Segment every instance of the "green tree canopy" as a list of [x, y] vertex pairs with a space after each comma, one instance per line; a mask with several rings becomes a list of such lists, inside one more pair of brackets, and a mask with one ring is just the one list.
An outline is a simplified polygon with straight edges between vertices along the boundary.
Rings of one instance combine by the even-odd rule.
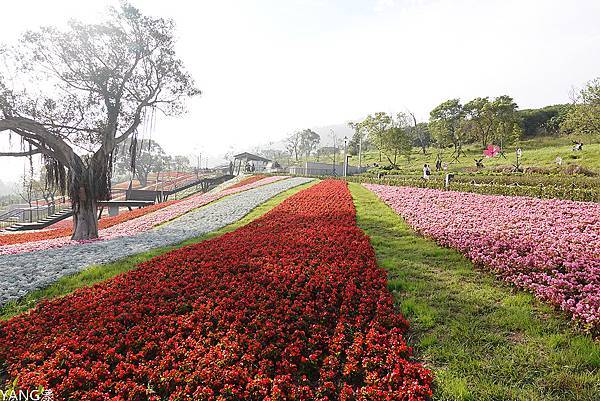
[[521, 122], [524, 137], [532, 137], [540, 135], [556, 135], [560, 133], [560, 127], [565, 118], [570, 105], [560, 104], [558, 105], [552, 105], [537, 109], [526, 109], [517, 111]]
[[503, 150], [503, 146], [510, 144], [519, 139], [522, 134], [521, 122], [517, 110], [518, 106], [514, 101], [512, 97], [504, 95], [503, 96], [496, 97], [492, 103], [492, 107], [494, 111], [495, 128], [493, 138], [494, 143], [500, 145], [501, 150]]
[[320, 142], [320, 135], [310, 129], [305, 129], [300, 131], [299, 135], [300, 141], [300, 147], [301, 151], [306, 157], [310, 156], [312, 152], [316, 150], [318, 145]]
[[574, 103], [569, 109], [560, 127], [564, 132], [582, 135], [593, 135], [600, 138], [600, 78], [596, 78], [588, 83], [577, 95]]
[[407, 115], [400, 113], [395, 116], [382, 112], [379, 112], [372, 115], [368, 115], [364, 120], [356, 124], [354, 128], [366, 133], [370, 142], [376, 146], [381, 155], [385, 156], [391, 165], [397, 166], [398, 157], [401, 155], [408, 155], [412, 147], [411, 138], [409, 134], [410, 127], [410, 123]]
[[464, 111], [459, 99], [451, 99], [442, 103], [433, 109], [430, 113], [429, 129], [438, 146], [445, 147], [450, 145], [454, 147], [455, 156], [460, 156], [462, 144], [465, 140], [464, 135], [463, 123], [464, 119]]
[[136, 142], [129, 139], [121, 144], [117, 150], [114, 165], [115, 171], [119, 174], [127, 174], [130, 170], [143, 188], [148, 184], [148, 175], [151, 173], [157, 173], [168, 168], [168, 164], [170, 159], [161, 146], [155, 141], [150, 139], [146, 140], [143, 139]]
[[488, 97], [479, 97], [467, 102], [464, 106], [465, 130], [469, 132], [472, 139], [480, 142], [482, 147], [486, 147], [490, 142], [494, 134], [496, 122], [496, 116], [495, 103], [490, 101]]

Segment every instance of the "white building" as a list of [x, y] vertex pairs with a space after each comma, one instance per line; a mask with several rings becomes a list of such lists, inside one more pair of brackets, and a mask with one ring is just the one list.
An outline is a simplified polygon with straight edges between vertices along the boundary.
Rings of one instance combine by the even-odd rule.
[[[319, 175], [344, 176], [344, 167], [343, 163], [336, 164], [328, 163], [306, 162], [301, 165], [293, 166], [289, 167], [289, 173], [296, 175]], [[359, 174], [366, 171], [368, 168], [348, 165], [348, 175]]]

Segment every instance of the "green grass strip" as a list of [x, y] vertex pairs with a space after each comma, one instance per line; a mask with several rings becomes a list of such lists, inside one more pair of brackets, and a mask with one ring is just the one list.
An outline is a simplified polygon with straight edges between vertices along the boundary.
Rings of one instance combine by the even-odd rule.
[[76, 274], [65, 276], [46, 288], [34, 291], [19, 300], [7, 303], [0, 310], [0, 320], [5, 320], [34, 308], [41, 300], [49, 300], [69, 294], [79, 288], [86, 287], [106, 280], [133, 269], [140, 263], [144, 262], [154, 257], [179, 248], [206, 240], [232, 231], [260, 217], [275, 207], [289, 197], [315, 184], [316, 180], [293, 188], [277, 195], [254, 209], [243, 218], [232, 224], [215, 231], [185, 241], [176, 245], [158, 248], [138, 254], [107, 264], [92, 266]]
[[470, 261], [454, 250], [438, 246], [435, 242], [418, 235], [391, 209], [365, 188], [357, 184], [349, 184], [357, 211], [357, 223], [369, 236], [377, 254], [379, 265], [388, 271], [389, 285], [398, 306], [411, 325], [408, 341], [414, 346], [416, 357], [433, 370], [435, 377], [434, 400], [600, 400], [600, 345], [591, 338], [575, 331], [570, 321], [529, 294], [506, 285], [488, 273], [475, 269]]

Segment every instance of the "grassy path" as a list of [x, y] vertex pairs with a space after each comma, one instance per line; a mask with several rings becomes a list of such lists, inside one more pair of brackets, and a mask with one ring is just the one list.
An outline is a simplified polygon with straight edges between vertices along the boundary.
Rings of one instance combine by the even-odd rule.
[[370, 237], [377, 254], [380, 265], [388, 271], [389, 285], [399, 307], [411, 324], [412, 332], [410, 339], [416, 354], [435, 374], [434, 398], [438, 400], [600, 400], [600, 345], [588, 337], [575, 332], [569, 321], [530, 295], [504, 285], [490, 274], [474, 270], [472, 263], [455, 251], [441, 247], [415, 233], [388, 207], [369, 191], [357, 184], [349, 184], [356, 205], [358, 224]]
[[183, 242], [173, 246], [158, 248], [142, 253], [108, 264], [92, 266], [76, 274], [63, 277], [55, 283], [44, 289], [33, 291], [19, 301], [11, 302], [0, 308], [0, 320], [5, 320], [33, 308], [42, 300], [48, 300], [69, 294], [77, 289], [98, 283], [135, 268], [137, 264], [144, 262], [154, 257], [184, 246], [194, 244], [223, 234], [234, 230], [246, 224], [268, 212], [288, 197], [315, 184], [318, 181], [313, 181], [282, 192], [259, 206], [243, 218], [234, 223], [219, 230]]

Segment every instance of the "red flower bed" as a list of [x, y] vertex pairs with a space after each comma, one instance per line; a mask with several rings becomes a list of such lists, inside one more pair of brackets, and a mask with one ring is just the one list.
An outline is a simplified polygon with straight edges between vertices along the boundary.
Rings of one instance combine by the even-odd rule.
[[[73, 229], [71, 225], [64, 227], [39, 231], [0, 235], [0, 245], [9, 245], [42, 240], [71, 236]], [[98, 221], [98, 229], [104, 229], [144, 215], [181, 201], [179, 200], [173, 200], [130, 211], [113, 216], [104, 217]]]
[[431, 396], [431, 376], [429, 371], [410, 360], [411, 351], [402, 338], [408, 324], [394, 308], [392, 297], [386, 287], [386, 273], [376, 265], [375, 254], [367, 238], [355, 224], [355, 212], [347, 185], [340, 181], [325, 181], [295, 195], [258, 220], [229, 234], [168, 253], [142, 264], [135, 270], [63, 298], [42, 304], [31, 313], [0, 323], [0, 367], [4, 361], [9, 377], [17, 378], [22, 388], [41, 386], [53, 390], [57, 400], [181, 400], [424, 400]]
[[265, 178], [267, 176], [259, 174], [257, 175], [253, 175], [244, 179], [230, 187], [227, 188], [229, 189], [236, 188], [241, 186], [250, 184], [258, 181]]

